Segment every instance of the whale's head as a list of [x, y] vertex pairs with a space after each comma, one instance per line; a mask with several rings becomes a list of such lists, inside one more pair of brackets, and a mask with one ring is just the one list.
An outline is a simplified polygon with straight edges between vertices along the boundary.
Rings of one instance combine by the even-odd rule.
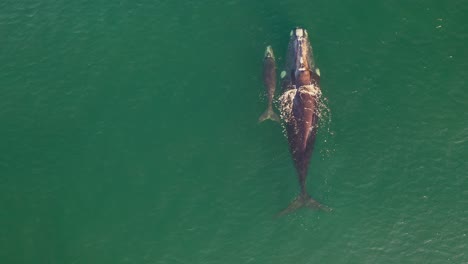
[[298, 86], [312, 83], [312, 78], [311, 74], [315, 69], [315, 65], [313, 57], [312, 48], [309, 39], [308, 32], [302, 28], [298, 27], [293, 29], [290, 33], [290, 38], [287, 55], [286, 62], [286, 67], [288, 74], [288, 78], [293, 84]]
[[270, 58], [274, 59], [275, 58], [274, 55], [273, 50], [271, 46], [267, 46], [264, 54], [264, 58]]
[[291, 31], [290, 35], [291, 35], [289, 50], [291, 54], [291, 58], [293, 62], [291, 66], [297, 71], [303, 71], [312, 69], [314, 66], [312, 51], [312, 49], [308, 38], [308, 34], [306, 30], [302, 28], [298, 27]]

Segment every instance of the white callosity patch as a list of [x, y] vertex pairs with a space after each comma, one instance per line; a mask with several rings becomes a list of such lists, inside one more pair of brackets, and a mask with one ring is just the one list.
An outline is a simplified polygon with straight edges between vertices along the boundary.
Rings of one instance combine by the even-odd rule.
[[267, 46], [265, 52], [264, 57], [267, 58], [271, 58], [275, 59], [275, 58], [272, 47], [271, 46]]

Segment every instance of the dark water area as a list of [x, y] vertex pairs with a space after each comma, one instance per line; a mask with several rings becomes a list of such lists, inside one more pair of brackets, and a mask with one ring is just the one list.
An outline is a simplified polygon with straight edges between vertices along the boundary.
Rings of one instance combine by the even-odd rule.
[[[411, 263], [468, 263], [468, 45], [468, 1], [279, 1], [273, 2], [237, 1], [50, 1], [5, 1], [0, 4], [0, 199], [0, 263]], [[322, 91], [330, 114], [319, 130], [307, 184], [312, 196], [334, 209], [332, 214], [303, 209], [280, 219], [273, 217], [299, 193], [297, 178], [282, 128], [273, 122], [256, 123], [266, 106], [261, 75], [264, 48], [269, 44], [275, 49], [279, 71], [283, 65], [290, 29], [301, 26], [308, 30], [321, 76]]]

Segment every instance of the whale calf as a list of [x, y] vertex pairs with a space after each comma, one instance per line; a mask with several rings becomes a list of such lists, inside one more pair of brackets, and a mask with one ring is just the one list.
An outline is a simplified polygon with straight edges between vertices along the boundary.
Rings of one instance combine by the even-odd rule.
[[278, 122], [280, 122], [280, 118], [278, 116], [273, 110], [273, 98], [275, 93], [276, 85], [276, 65], [273, 50], [271, 46], [267, 46], [264, 57], [263, 66], [263, 79], [266, 92], [268, 99], [268, 106], [264, 113], [260, 116], [258, 122], [262, 122], [268, 119]]

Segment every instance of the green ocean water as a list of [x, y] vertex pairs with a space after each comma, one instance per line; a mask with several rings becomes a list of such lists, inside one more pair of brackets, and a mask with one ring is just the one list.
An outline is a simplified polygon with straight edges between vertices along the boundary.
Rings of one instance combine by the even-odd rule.
[[[8, 1], [0, 2], [0, 263], [155, 263], [160, 264], [207, 263], [468, 263], [468, 1], [237, 1]], [[321, 76], [322, 90], [331, 114], [320, 128], [309, 172], [308, 187], [313, 197], [334, 209], [332, 213], [303, 210], [281, 218], [273, 217], [298, 194], [298, 183], [282, 128], [273, 122], [256, 123], [266, 106], [261, 75], [263, 51], [267, 45], [273, 45], [279, 69], [283, 65], [290, 29], [300, 25], [308, 30]]]

